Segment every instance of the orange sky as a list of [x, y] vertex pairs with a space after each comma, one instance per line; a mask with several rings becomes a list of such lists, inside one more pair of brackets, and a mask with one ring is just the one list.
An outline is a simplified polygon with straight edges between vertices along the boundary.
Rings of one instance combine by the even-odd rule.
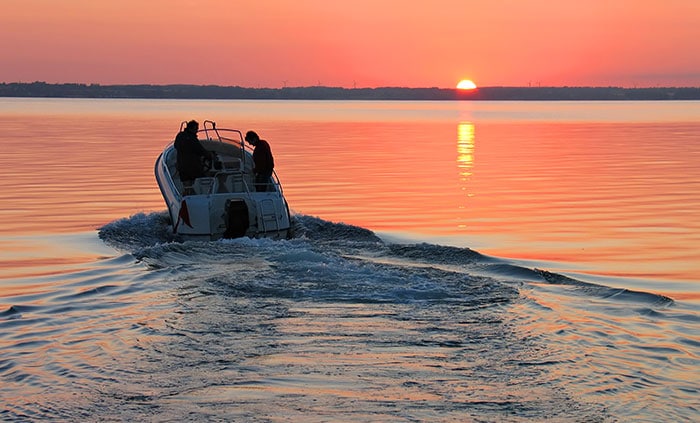
[[461, 78], [473, 79], [479, 86], [700, 86], [700, 0], [436, 0], [417, 2], [398, 0], [3, 0], [0, 16], [0, 82], [70, 82], [112, 84], [207, 84], [269, 87], [322, 85], [348, 87], [404, 86], [453, 88]]

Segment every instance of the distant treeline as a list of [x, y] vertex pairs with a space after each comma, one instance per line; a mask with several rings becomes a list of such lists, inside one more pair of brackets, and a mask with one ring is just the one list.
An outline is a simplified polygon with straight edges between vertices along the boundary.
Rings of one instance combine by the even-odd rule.
[[315, 86], [307, 87], [263, 88], [249, 88], [237, 86], [197, 85], [110, 85], [70, 83], [66, 84], [51, 84], [42, 82], [30, 83], [0, 83], [0, 97], [102, 98], [182, 99], [241, 99], [292, 100], [700, 100], [700, 87], [623, 88], [619, 87], [482, 87], [471, 91], [440, 88], [413, 88], [391, 87], [369, 88], [348, 88]]

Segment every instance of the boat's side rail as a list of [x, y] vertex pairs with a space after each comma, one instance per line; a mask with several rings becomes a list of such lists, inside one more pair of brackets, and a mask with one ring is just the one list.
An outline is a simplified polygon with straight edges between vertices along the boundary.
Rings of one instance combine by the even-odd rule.
[[183, 192], [184, 187], [178, 175], [176, 164], [177, 160], [177, 155], [175, 147], [166, 149], [163, 154], [164, 167], [164, 171], [167, 175], [167, 179], [174, 185], [174, 189], [179, 193]]

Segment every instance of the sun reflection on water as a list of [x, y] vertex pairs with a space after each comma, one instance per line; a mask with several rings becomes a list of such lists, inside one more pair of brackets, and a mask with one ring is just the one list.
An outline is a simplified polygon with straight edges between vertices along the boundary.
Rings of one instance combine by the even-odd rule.
[[474, 124], [470, 122], [460, 122], [457, 129], [458, 135], [457, 149], [458, 153], [457, 160], [457, 167], [459, 168], [460, 180], [462, 182], [468, 181], [471, 175], [474, 162], [475, 130]]
[[[467, 121], [463, 121], [458, 124], [457, 129], [457, 166], [459, 174], [459, 189], [464, 192], [467, 198], [471, 197], [475, 194], [469, 188], [469, 183], [473, 173], [475, 141], [475, 125]], [[466, 204], [460, 204], [458, 207], [461, 212], [467, 209]], [[463, 229], [468, 226], [461, 222], [457, 224], [458, 229]], [[466, 215], [464, 218], [459, 220], [466, 220]]]

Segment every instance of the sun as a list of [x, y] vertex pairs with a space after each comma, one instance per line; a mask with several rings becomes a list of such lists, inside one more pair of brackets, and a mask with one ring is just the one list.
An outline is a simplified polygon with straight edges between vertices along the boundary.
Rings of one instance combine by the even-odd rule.
[[476, 84], [473, 81], [466, 79], [460, 81], [457, 85], [457, 89], [464, 90], [472, 90], [477, 88]]

